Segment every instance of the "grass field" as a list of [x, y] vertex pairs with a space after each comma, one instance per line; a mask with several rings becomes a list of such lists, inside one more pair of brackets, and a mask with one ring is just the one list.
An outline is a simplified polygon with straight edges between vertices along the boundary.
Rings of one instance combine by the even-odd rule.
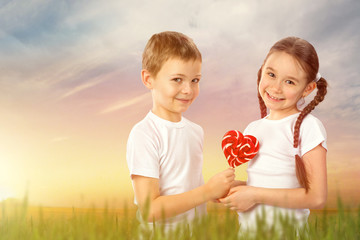
[[76, 208], [59, 208], [29, 207], [26, 200], [20, 203], [6, 202], [1, 203], [0, 220], [0, 240], [7, 239], [11, 240], [44, 239], [48, 240], [57, 239], [151, 239], [255, 239], [345, 239], [360, 239], [360, 209], [346, 209], [339, 200], [338, 209], [332, 210], [312, 211], [309, 220], [309, 226], [308, 231], [301, 231], [296, 237], [296, 232], [288, 222], [284, 221], [283, 226], [284, 230], [281, 234], [273, 229], [260, 224], [257, 232], [250, 236], [245, 233], [239, 237], [237, 214], [226, 209], [210, 206], [208, 216], [197, 219], [192, 223], [193, 229], [191, 233], [185, 224], [171, 231], [165, 231], [160, 226], [151, 232], [141, 228], [135, 217], [136, 209], [125, 206], [120, 210], [105, 207], [101, 209], [97, 208], [80, 209]]

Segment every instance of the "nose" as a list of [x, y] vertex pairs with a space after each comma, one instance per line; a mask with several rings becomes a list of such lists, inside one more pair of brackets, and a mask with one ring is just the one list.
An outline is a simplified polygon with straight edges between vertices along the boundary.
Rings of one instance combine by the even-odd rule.
[[273, 90], [277, 92], [281, 92], [281, 80], [276, 80], [274, 81], [273, 81], [271, 86]]
[[184, 82], [182, 88], [182, 93], [187, 94], [191, 94], [193, 90], [192, 87], [191, 82], [187, 83], [188, 82]]

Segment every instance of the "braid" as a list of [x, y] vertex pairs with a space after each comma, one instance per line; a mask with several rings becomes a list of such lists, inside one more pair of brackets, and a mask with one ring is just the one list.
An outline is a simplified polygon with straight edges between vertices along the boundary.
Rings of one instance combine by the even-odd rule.
[[261, 118], [264, 118], [267, 114], [267, 108], [259, 92], [259, 85], [261, 78], [262, 71], [262, 67], [261, 67], [258, 72], [257, 84], [258, 88], [258, 97], [260, 108], [261, 114]]
[[[297, 148], [299, 145], [299, 137], [300, 127], [304, 118], [323, 100], [327, 92], [327, 83], [325, 79], [324, 78], [320, 78], [317, 82], [317, 93], [313, 100], [304, 108], [298, 117], [294, 128], [294, 148]], [[299, 181], [300, 185], [306, 189], [306, 193], [309, 189], [309, 181], [307, 177], [306, 171], [304, 163], [299, 155], [295, 155], [296, 163], [296, 174]]]
[[[276, 42], [271, 48], [264, 61], [263, 66], [259, 69], [257, 82], [258, 90], [262, 73], [262, 68], [266, 63], [269, 56], [275, 52], [284, 52], [290, 55], [299, 63], [301, 68], [307, 75], [307, 82], [308, 84], [318, 77], [317, 73], [319, 69], [319, 60], [315, 48], [306, 40], [296, 37], [287, 37]], [[297, 149], [300, 144], [300, 128], [303, 121], [308, 114], [321, 102], [322, 102], [327, 92], [327, 81], [323, 78], [316, 81], [317, 92], [314, 98], [300, 113], [296, 121], [294, 128], [293, 148]], [[309, 180], [308, 180], [304, 163], [298, 153], [295, 157], [296, 163], [296, 175], [300, 184], [307, 192], [309, 189]], [[258, 96], [261, 114], [263, 119], [267, 114], [267, 109], [259, 91]]]

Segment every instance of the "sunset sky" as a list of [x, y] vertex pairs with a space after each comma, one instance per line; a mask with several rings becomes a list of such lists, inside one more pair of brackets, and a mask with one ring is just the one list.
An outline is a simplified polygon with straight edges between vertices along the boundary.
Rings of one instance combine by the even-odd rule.
[[[201, 88], [199, 97], [184, 116], [201, 125], [205, 130], [204, 167], [203, 172], [205, 180], [227, 167], [220, 145], [223, 134], [230, 129], [243, 130], [249, 122], [260, 117], [256, 93], [256, 75], [270, 47], [279, 39], [289, 36], [297, 36], [312, 42], [320, 58], [320, 72], [330, 85], [326, 98], [312, 113], [325, 124], [328, 135], [328, 160], [329, 206], [334, 207], [338, 193], [347, 204], [354, 206], [360, 205], [360, 192], [357, 188], [360, 181], [360, 29], [360, 2], [356, 0], [340, 1], [336, 0], [252, 1], [223, 0], [178, 1], [82, 0], [0, 0], [0, 201], [8, 197], [21, 198], [27, 193], [31, 203], [46, 206], [82, 206], [89, 203], [102, 204], [106, 201], [122, 204], [124, 200], [132, 201], [132, 188], [125, 157], [126, 141], [132, 126], [144, 117], [152, 107], [151, 96], [140, 80], [142, 50], [152, 34], [167, 30], [180, 31], [193, 38], [203, 56]], [[239, 178], [245, 178], [245, 165], [236, 172]]]

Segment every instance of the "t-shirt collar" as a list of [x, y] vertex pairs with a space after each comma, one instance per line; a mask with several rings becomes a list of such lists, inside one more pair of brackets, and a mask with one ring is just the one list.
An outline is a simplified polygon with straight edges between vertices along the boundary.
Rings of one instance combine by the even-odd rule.
[[181, 117], [181, 120], [179, 122], [175, 122], [169, 121], [160, 117], [155, 114], [150, 110], [148, 114], [148, 116], [158, 124], [164, 125], [169, 127], [178, 128], [183, 128], [185, 125], [185, 121], [184, 117]]

